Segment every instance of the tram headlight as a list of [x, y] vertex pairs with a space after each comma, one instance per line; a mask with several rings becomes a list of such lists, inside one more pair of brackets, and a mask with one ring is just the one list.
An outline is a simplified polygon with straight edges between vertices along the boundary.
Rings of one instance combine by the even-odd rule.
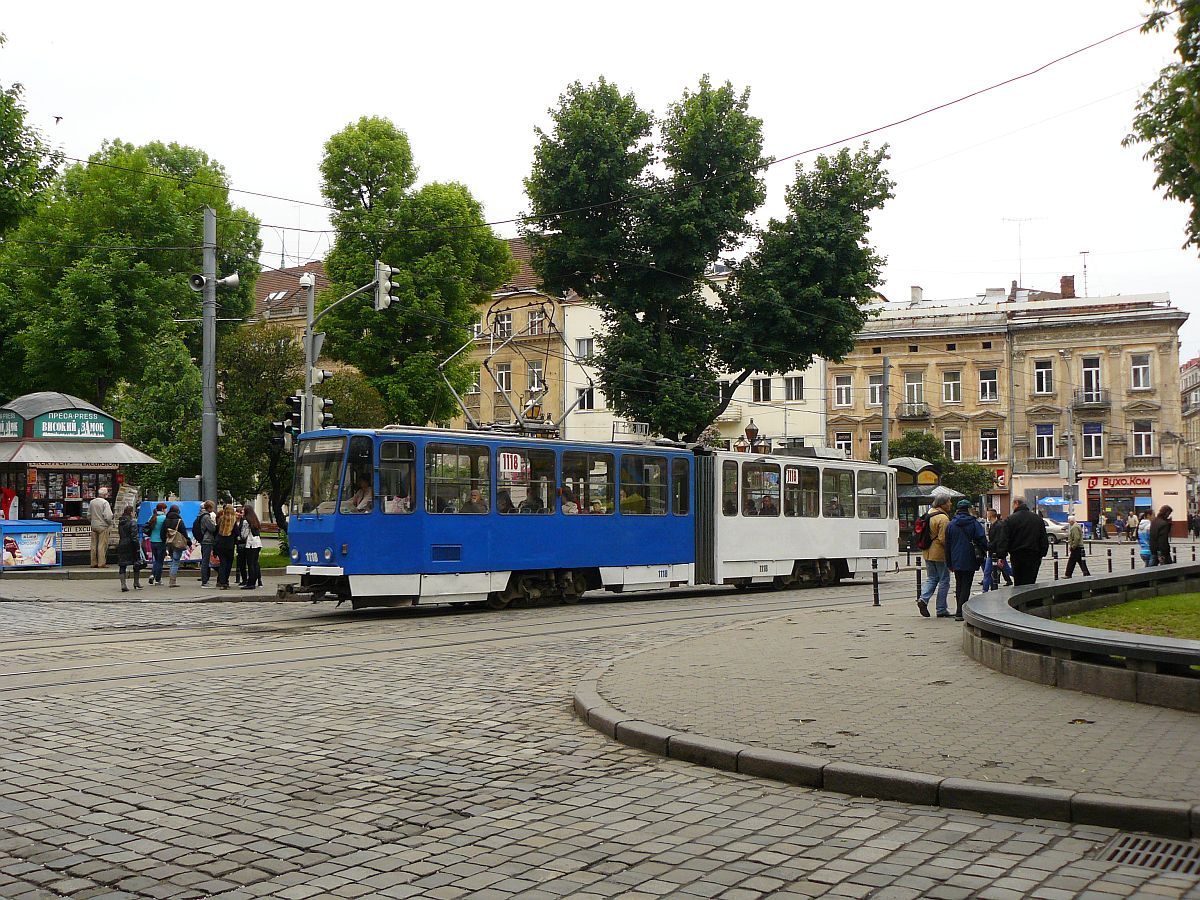
[[332, 560], [333, 554], [332, 549], [327, 547], [325, 549], [323, 554], [324, 558], [327, 562]]
[[293, 561], [298, 561], [299, 557], [299, 551], [294, 546], [290, 552], [290, 556]]

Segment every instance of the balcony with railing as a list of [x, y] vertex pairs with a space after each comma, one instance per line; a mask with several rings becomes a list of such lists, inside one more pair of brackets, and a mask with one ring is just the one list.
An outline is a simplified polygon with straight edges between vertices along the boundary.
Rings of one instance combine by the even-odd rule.
[[1073, 391], [1072, 404], [1073, 409], [1109, 409], [1111, 405], [1110, 391], [1106, 389], [1085, 389]]
[[1144, 470], [1153, 469], [1160, 469], [1162, 466], [1162, 460], [1161, 455], [1144, 455], [1142, 456], [1127, 456], [1124, 461], [1126, 469], [1140, 469]]
[[906, 402], [898, 405], [896, 413], [897, 420], [916, 420], [929, 419], [931, 416], [931, 409], [929, 404], [925, 402]]
[[743, 410], [742, 404], [731, 402], [716, 418], [716, 422], [723, 423], [733, 423], [740, 422], [742, 418]]
[[1060, 460], [1056, 457], [1051, 458], [1029, 458], [1026, 462], [1026, 469], [1030, 472], [1058, 472], [1060, 467]]

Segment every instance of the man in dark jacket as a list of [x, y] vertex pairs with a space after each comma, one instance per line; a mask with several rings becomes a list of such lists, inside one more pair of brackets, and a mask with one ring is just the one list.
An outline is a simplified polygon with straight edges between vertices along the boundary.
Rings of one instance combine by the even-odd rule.
[[1013, 582], [1011, 569], [1007, 561], [998, 551], [1004, 527], [1004, 523], [996, 509], [989, 507], [986, 512], [986, 520], [984, 527], [989, 549], [984, 565], [982, 590], [986, 592], [999, 587], [1001, 574], [1007, 585], [1011, 586]]
[[987, 545], [984, 528], [970, 511], [970, 501], [963, 499], [958, 502], [955, 515], [946, 529], [946, 559], [949, 569], [954, 573], [956, 605], [954, 616], [957, 621], [963, 621], [963, 609], [969, 597], [975, 571], [979, 568], [980, 561], [986, 557]]
[[1041, 560], [1048, 551], [1049, 541], [1044, 520], [1029, 509], [1024, 500], [1016, 499], [1013, 504], [1014, 510], [1005, 523], [997, 549], [997, 555], [1008, 555], [1011, 561], [1015, 584], [1019, 586], [1036, 583]]
[[1150, 565], [1162, 565], [1171, 563], [1170, 543], [1169, 539], [1171, 524], [1172, 507], [1164, 505], [1151, 523], [1149, 533]]

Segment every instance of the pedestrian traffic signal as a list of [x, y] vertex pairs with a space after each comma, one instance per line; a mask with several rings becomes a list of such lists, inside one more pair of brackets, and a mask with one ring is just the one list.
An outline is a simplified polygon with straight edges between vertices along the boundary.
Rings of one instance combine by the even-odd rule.
[[390, 306], [395, 295], [396, 284], [392, 277], [401, 271], [388, 265], [376, 259], [375, 264], [375, 281], [374, 310], [379, 311], [385, 310]]
[[285, 430], [293, 434], [299, 434], [303, 428], [303, 418], [304, 396], [300, 394], [288, 396], [289, 413]]
[[311, 372], [311, 382], [314, 386], [322, 383], [333, 376], [333, 373], [327, 370], [317, 368], [313, 368]]
[[329, 428], [334, 427], [334, 401], [331, 401], [329, 397], [312, 397], [312, 427], [317, 428]]

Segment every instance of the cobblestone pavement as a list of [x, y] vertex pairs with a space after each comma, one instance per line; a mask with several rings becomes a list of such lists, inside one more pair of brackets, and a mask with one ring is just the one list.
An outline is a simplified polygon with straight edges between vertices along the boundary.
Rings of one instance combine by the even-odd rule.
[[[733, 775], [643, 754], [609, 741], [574, 719], [569, 705], [573, 684], [599, 662], [709, 632], [730, 620], [701, 614], [743, 601], [748, 622], [761, 617], [781, 600], [863, 599], [861, 586], [798, 594], [693, 597], [654, 603], [621, 603], [424, 619], [395, 614], [356, 621], [366, 634], [406, 639], [437, 623], [440, 643], [426, 649], [169, 680], [155, 677], [156, 661], [175, 648], [141, 635], [142, 677], [113, 688], [57, 687], [0, 704], [5, 750], [0, 759], [0, 897], [281, 897], [727, 897], [1090, 897], [1199, 895], [1194, 881], [1093, 858], [1112, 830], [1019, 820], [844, 797]], [[60, 664], [69, 667], [87, 648], [62, 640]], [[118, 624], [130, 606], [95, 604]], [[208, 652], [221, 651], [229, 636], [212, 634]], [[9, 639], [0, 649], [0, 662], [22, 642]], [[308, 647], [313, 632], [292, 637]], [[0, 632], [11, 611], [0, 607]]]
[[214, 587], [200, 588], [198, 575], [193, 571], [181, 571], [176, 588], [147, 585], [148, 574], [143, 572], [143, 589], [139, 591], [132, 590], [132, 575], [129, 576], [130, 591], [121, 592], [117, 571], [114, 567], [110, 578], [63, 578], [51, 576], [36, 578], [0, 578], [0, 602], [31, 602], [54, 603], [103, 602], [139, 603], [204, 601], [211, 602], [257, 601], [275, 598], [277, 584], [298, 579], [284, 576], [263, 576], [264, 587], [246, 591], [232, 584], [228, 590], [221, 591]]
[[710, 634], [619, 661], [600, 684], [601, 695], [631, 716], [677, 729], [850, 762], [974, 779], [1050, 786], [1113, 795], [1200, 802], [1200, 715], [1126, 702], [1034, 684], [993, 671], [975, 662], [961, 651], [961, 623], [919, 617], [913, 602], [895, 602], [879, 608], [820, 610]]

